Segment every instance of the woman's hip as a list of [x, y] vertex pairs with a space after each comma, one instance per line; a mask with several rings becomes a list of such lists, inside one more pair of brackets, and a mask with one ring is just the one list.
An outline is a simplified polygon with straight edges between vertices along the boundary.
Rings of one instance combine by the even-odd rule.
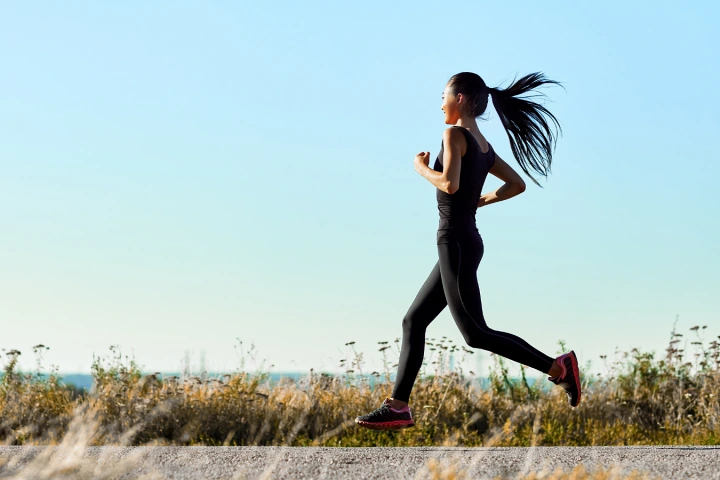
[[465, 232], [461, 233], [457, 232], [448, 232], [444, 235], [438, 237], [437, 250], [438, 248], [439, 259], [441, 263], [449, 263], [457, 266], [460, 262], [464, 265], [472, 265], [476, 268], [482, 258], [484, 251], [484, 244], [481, 235], [476, 231]]

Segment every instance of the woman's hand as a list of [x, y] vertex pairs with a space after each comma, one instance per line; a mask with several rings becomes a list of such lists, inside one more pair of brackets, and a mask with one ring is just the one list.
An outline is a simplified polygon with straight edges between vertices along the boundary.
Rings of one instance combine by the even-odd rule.
[[492, 174], [505, 182], [502, 186], [493, 192], [488, 193], [481, 195], [477, 206], [480, 207], [508, 199], [520, 194], [526, 190], [526, 184], [517, 172], [515, 172], [496, 152], [495, 161], [489, 171]]
[[430, 152], [421, 152], [415, 156], [414, 165], [416, 172], [422, 174], [424, 169], [429, 167], [429, 162]]

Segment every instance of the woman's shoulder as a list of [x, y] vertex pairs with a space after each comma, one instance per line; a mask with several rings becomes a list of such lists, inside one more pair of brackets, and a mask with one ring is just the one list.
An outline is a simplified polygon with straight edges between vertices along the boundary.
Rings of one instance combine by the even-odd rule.
[[[459, 146], [461, 151], [467, 151], [468, 146], [468, 142], [466, 138], [465, 133], [460, 133], [466, 130], [464, 127], [454, 125], [445, 129], [443, 133], [443, 146], [450, 144], [455, 144]], [[466, 154], [462, 154], [463, 157]]]
[[[480, 133], [481, 142], [473, 132], [463, 126], [453, 125], [444, 131], [447, 132], [454, 129], [463, 131], [464, 135], [454, 134], [450, 141], [455, 141], [461, 146], [461, 150], [465, 150], [467, 155], [467, 150], [471, 145], [477, 148], [477, 154], [484, 155], [492, 154], [492, 146], [488, 140]], [[450, 135], [449, 133], [445, 133], [445, 135]], [[468, 137], [472, 138], [468, 141]]]

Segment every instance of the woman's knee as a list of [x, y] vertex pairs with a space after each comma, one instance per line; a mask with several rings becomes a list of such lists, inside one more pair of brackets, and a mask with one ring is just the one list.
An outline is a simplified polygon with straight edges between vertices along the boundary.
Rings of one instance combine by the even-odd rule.
[[403, 318], [402, 323], [402, 327], [403, 331], [407, 332], [425, 330], [426, 323], [426, 319], [422, 312], [418, 311], [409, 311]]
[[419, 324], [419, 320], [417, 316], [409, 312], [403, 317], [402, 324], [402, 328], [404, 331], [408, 331]]
[[487, 333], [483, 331], [479, 331], [472, 334], [467, 334], [463, 336], [468, 346], [474, 348], [488, 350], [489, 340]]
[[474, 337], [470, 337], [472, 338], [465, 338], [465, 340], [468, 346], [472, 348], [483, 349], [485, 349], [485, 342], [480, 338]]

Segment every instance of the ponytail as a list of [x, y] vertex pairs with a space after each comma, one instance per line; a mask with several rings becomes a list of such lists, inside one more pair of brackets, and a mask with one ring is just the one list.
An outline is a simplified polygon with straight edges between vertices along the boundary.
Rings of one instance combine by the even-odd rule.
[[512, 151], [522, 169], [537, 185], [542, 186], [529, 174], [528, 167], [538, 174], [546, 177], [551, 170], [552, 156], [552, 143], [556, 141], [543, 114], [562, 131], [558, 121], [545, 107], [529, 99], [535, 96], [520, 98], [517, 97], [545, 84], [556, 84], [562, 86], [559, 82], [545, 79], [542, 73], [531, 73], [512, 83], [507, 89], [493, 88], [488, 88], [496, 110], [509, 138]]

